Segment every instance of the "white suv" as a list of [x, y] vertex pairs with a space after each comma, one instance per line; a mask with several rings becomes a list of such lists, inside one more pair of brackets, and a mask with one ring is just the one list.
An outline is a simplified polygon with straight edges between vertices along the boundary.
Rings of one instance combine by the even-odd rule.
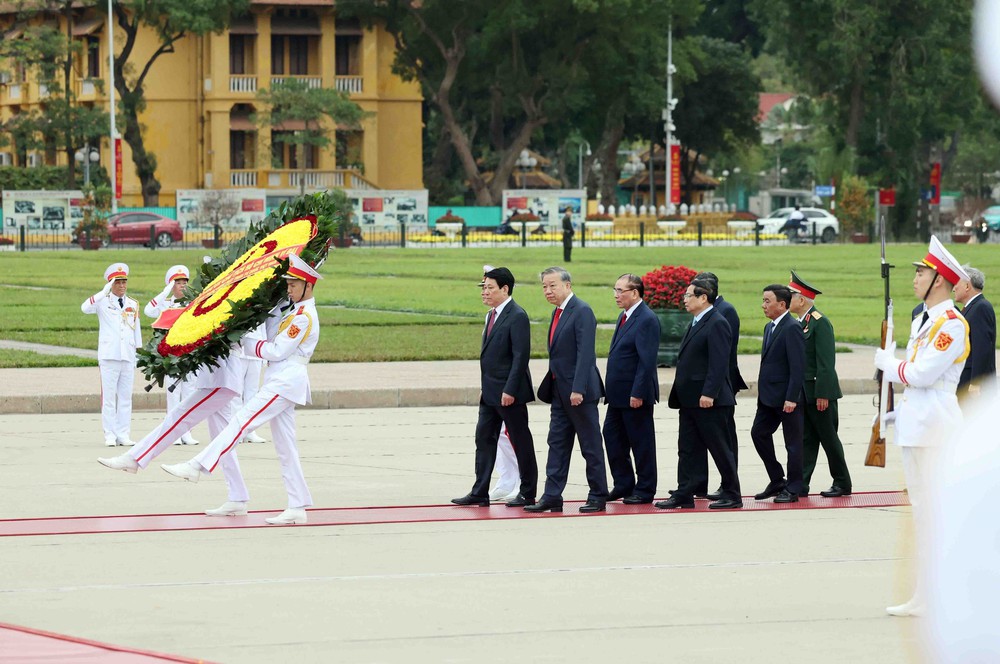
[[[813, 236], [815, 226], [815, 235], [822, 243], [830, 243], [835, 241], [840, 231], [838, 219], [829, 212], [821, 208], [807, 207], [801, 207], [800, 211], [804, 216], [803, 225], [799, 232], [798, 241], [803, 242], [809, 242]], [[777, 209], [768, 216], [756, 220], [762, 233], [777, 234], [785, 223], [794, 208], [790, 207]]]

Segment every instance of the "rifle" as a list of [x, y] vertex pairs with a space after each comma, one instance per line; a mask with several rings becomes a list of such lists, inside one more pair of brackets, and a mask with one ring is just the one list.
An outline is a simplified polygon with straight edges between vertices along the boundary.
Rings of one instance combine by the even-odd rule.
[[[864, 465], [881, 467], [885, 466], [886, 453], [884, 432], [886, 413], [893, 411], [893, 392], [891, 381], [885, 378], [881, 370], [876, 370], [875, 379], [879, 384], [879, 390], [876, 405], [878, 409], [878, 417], [872, 426], [872, 430]], [[884, 317], [881, 330], [881, 349], [893, 340], [893, 305], [890, 293], [890, 270], [893, 266], [887, 262], [885, 249], [886, 239], [885, 218], [883, 214], [880, 221], [881, 253], [881, 274], [884, 284]]]

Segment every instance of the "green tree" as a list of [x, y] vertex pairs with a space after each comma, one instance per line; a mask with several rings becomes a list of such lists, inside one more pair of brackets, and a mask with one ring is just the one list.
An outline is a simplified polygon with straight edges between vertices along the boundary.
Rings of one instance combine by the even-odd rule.
[[358, 128], [361, 122], [368, 114], [349, 98], [347, 94], [333, 89], [311, 87], [307, 82], [296, 79], [287, 79], [269, 89], [258, 90], [257, 98], [264, 106], [264, 110], [254, 116], [254, 120], [260, 128], [273, 130], [286, 124], [301, 127], [291, 131], [280, 131], [273, 140], [294, 146], [297, 152], [297, 164], [300, 170], [300, 194], [305, 195], [306, 150], [312, 148], [329, 149], [333, 141], [331, 135], [335, 127]]
[[[144, 128], [139, 121], [139, 115], [146, 106], [145, 83], [154, 65], [161, 56], [175, 52], [175, 43], [189, 35], [203, 35], [224, 30], [233, 17], [246, 13], [250, 0], [121, 0], [112, 5], [114, 18], [124, 39], [117, 35], [115, 44], [121, 48], [114, 60], [114, 84], [120, 100], [120, 111], [123, 122], [122, 136], [131, 149], [133, 162], [141, 184], [144, 205], [156, 206], [161, 185], [156, 176], [157, 162], [155, 154], [146, 149], [143, 136]], [[157, 39], [152, 48], [137, 49], [138, 37], [142, 29], [152, 30]]]

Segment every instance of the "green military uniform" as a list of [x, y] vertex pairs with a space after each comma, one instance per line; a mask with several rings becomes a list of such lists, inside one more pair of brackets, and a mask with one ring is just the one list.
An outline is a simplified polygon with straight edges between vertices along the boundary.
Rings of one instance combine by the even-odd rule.
[[[838, 434], [838, 413], [837, 400], [843, 396], [835, 367], [835, 341], [833, 325], [827, 317], [813, 307], [800, 320], [806, 341], [806, 355], [804, 389], [806, 401], [803, 446], [804, 453], [803, 466], [804, 483], [807, 491], [816, 464], [820, 443], [826, 453], [834, 486], [839, 487], [847, 492], [851, 491], [852, 483], [846, 462], [842, 443]], [[822, 412], [817, 409], [816, 402], [817, 398], [829, 400], [828, 408]]]

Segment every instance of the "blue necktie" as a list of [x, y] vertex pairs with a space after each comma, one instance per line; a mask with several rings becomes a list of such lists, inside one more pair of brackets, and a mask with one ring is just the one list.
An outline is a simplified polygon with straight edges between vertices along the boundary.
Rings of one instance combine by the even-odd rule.
[[766, 350], [770, 342], [770, 341], [774, 324], [770, 323], [766, 326], [765, 331], [763, 345], [763, 350]]

